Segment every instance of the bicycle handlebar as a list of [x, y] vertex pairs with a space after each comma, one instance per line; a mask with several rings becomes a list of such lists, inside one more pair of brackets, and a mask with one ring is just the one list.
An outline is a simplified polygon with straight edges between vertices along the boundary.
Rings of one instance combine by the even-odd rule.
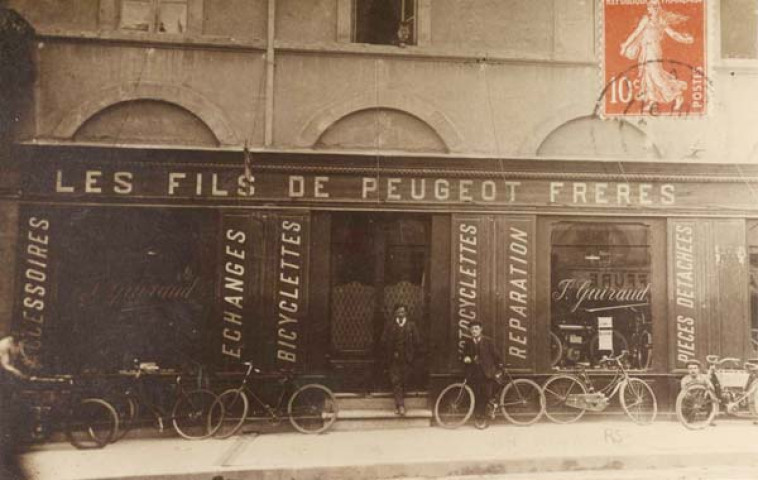
[[720, 366], [725, 363], [733, 363], [739, 365], [741, 361], [740, 359], [733, 357], [729, 357], [721, 358], [717, 355], [706, 355], [706, 361], [712, 366]]
[[624, 350], [622, 350], [620, 354], [616, 356], [605, 356], [601, 358], [601, 362], [614, 363], [620, 363], [620, 360], [625, 357], [628, 353], [628, 351]]

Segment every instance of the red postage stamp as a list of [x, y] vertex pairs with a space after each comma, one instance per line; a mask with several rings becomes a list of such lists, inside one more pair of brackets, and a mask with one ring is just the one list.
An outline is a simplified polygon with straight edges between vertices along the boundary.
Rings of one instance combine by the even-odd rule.
[[699, 116], [707, 113], [706, 40], [706, 0], [602, 0], [603, 32], [602, 63], [604, 79], [604, 90], [600, 99], [603, 114], [608, 117], [653, 115], [662, 116]]

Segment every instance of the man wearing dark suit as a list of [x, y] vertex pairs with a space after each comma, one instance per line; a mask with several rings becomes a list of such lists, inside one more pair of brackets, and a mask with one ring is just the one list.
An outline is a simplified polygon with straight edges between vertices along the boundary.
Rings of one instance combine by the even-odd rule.
[[465, 366], [467, 380], [475, 395], [476, 418], [480, 420], [486, 419], [486, 407], [493, 395], [495, 384], [495, 376], [502, 361], [491, 338], [482, 335], [482, 324], [477, 321], [472, 321], [469, 325], [470, 337], [465, 339], [463, 349], [463, 362]]
[[389, 367], [389, 376], [393, 391], [396, 408], [395, 414], [405, 415], [404, 397], [406, 384], [413, 368], [413, 362], [420, 348], [421, 341], [419, 333], [415, 323], [408, 319], [408, 308], [403, 305], [396, 305], [394, 311], [394, 319], [386, 324], [382, 336], [382, 343], [387, 363]]

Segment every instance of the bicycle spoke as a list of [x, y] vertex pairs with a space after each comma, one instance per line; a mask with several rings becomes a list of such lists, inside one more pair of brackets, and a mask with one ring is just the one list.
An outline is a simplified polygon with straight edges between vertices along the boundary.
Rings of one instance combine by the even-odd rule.
[[288, 412], [290, 421], [295, 428], [302, 433], [320, 433], [328, 430], [337, 419], [338, 409], [336, 398], [328, 388], [317, 384], [311, 384], [300, 388], [291, 396], [288, 406]]
[[455, 428], [465, 423], [474, 411], [474, 401], [473, 394], [468, 386], [461, 384], [452, 384], [445, 388], [439, 395], [435, 403], [434, 413], [437, 424], [445, 428]]

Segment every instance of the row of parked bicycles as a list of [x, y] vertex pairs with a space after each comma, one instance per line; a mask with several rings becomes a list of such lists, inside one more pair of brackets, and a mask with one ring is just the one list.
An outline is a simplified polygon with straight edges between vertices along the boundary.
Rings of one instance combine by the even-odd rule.
[[[613, 371], [611, 379], [600, 388], [596, 388], [592, 377], [582, 365], [578, 365], [577, 373], [560, 373], [549, 377], [542, 386], [529, 379], [514, 379], [504, 367], [497, 373], [498, 391], [490, 402], [489, 411], [494, 418], [498, 409], [508, 422], [518, 425], [531, 425], [544, 416], [556, 423], [571, 423], [577, 421], [588, 411], [600, 412], [606, 409], [614, 397], [618, 396], [623, 411], [635, 424], [646, 425], [655, 421], [658, 410], [657, 399], [651, 386], [642, 379], [632, 377], [627, 369], [628, 362], [625, 358], [629, 353], [624, 351], [621, 355], [603, 358], [601, 364]], [[706, 358], [708, 371], [696, 381], [685, 385], [678, 394], [675, 405], [677, 419], [688, 429], [700, 429], [710, 424], [719, 413], [758, 420], [758, 361], [741, 362], [738, 358], [710, 355]], [[475, 396], [467, 381], [450, 384], [440, 392], [434, 404], [434, 416], [438, 425], [447, 428], [457, 428], [469, 421], [475, 409]], [[486, 422], [475, 425], [484, 426]]]
[[[253, 418], [264, 419], [273, 425], [288, 420], [295, 429], [303, 433], [320, 433], [328, 430], [337, 419], [338, 405], [334, 394], [325, 386], [315, 383], [298, 386], [294, 373], [263, 374], [248, 361], [246, 371], [236, 385], [217, 393], [203, 386], [206, 382], [201, 369], [195, 382], [188, 381], [186, 376], [170, 371], [157, 371], [137, 369], [106, 377], [98, 375], [95, 386], [85, 377], [59, 376], [34, 379], [30, 387], [24, 391], [32, 420], [27, 431], [27, 441], [45, 441], [53, 432], [62, 431], [71, 444], [80, 449], [101, 448], [122, 438], [135, 428], [150, 422], [161, 432], [172, 427], [177, 434], [188, 440], [203, 439], [214, 436], [224, 438], [236, 434], [246, 421]], [[251, 381], [255, 376], [265, 377], [265, 385], [272, 386], [263, 395]], [[172, 379], [169, 390], [162, 389], [158, 392], [147, 383], [164, 383], [167, 377]]]
[[[645, 381], [630, 376], [624, 360], [628, 353], [624, 351], [621, 355], [603, 358], [601, 363], [614, 371], [610, 382], [597, 389], [591, 376], [581, 364], [576, 374], [562, 373], [550, 376], [542, 386], [529, 379], [514, 379], [505, 367], [499, 370], [496, 379], [499, 387], [489, 406], [489, 411], [493, 414], [499, 410], [509, 422], [519, 425], [530, 425], [538, 421], [543, 415], [553, 422], [565, 424], [577, 421], [588, 411], [604, 411], [608, 406], [611, 399], [618, 395], [622, 409], [637, 424], [653, 423], [657, 414], [657, 401], [653, 390]], [[440, 392], [434, 404], [434, 416], [438, 425], [447, 428], [456, 428], [466, 423], [472, 416], [475, 409], [475, 396], [471, 387], [465, 381], [449, 385]]]
[[[63, 431], [71, 444], [78, 448], [101, 448], [124, 437], [133, 429], [148, 421], [161, 431], [170, 427], [185, 439], [226, 438], [240, 431], [247, 420], [262, 420], [275, 425], [287, 420], [298, 431], [304, 433], [321, 433], [330, 429], [338, 417], [339, 409], [336, 397], [330, 389], [318, 383], [300, 385], [293, 373], [263, 374], [250, 363], [245, 363], [246, 370], [233, 386], [218, 393], [206, 388], [202, 369], [192, 382], [184, 375], [169, 371], [153, 372], [141, 368], [120, 373], [100, 395], [90, 395], [93, 390], [84, 377], [61, 376], [37, 379], [27, 392], [35, 419], [29, 432], [32, 441], [46, 439], [55, 430]], [[488, 406], [493, 417], [499, 410], [508, 422], [518, 425], [530, 425], [545, 417], [556, 423], [566, 424], [578, 421], [587, 411], [602, 412], [617, 395], [621, 408], [634, 423], [645, 425], [655, 421], [659, 409], [655, 394], [648, 382], [630, 375], [626, 358], [628, 351], [602, 360], [603, 365], [612, 372], [610, 380], [597, 388], [592, 375], [580, 364], [575, 373], [560, 373], [550, 376], [541, 386], [532, 380], [513, 377], [506, 368], [501, 368], [496, 378], [499, 388]], [[701, 381], [689, 384], [679, 392], [676, 402], [676, 417], [689, 429], [699, 429], [709, 424], [719, 412], [758, 419], [758, 363], [708, 355], [708, 372]], [[475, 394], [465, 380], [448, 385], [440, 392], [433, 405], [433, 414], [437, 424], [445, 428], [457, 428], [468, 422], [475, 411]], [[172, 378], [171, 389], [156, 397], [146, 382], [157, 377]], [[261, 389], [262, 385], [269, 386], [264, 393]]]

